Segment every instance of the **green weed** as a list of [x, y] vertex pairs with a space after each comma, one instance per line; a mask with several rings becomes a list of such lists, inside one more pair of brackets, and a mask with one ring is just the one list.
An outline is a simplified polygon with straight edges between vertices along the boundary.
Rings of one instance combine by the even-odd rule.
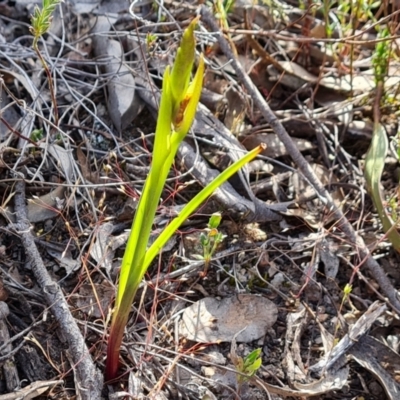
[[219, 226], [222, 218], [220, 213], [215, 213], [210, 217], [207, 228], [206, 227], [206, 232], [201, 234], [200, 239], [201, 245], [203, 249], [203, 255], [200, 257], [204, 260], [205, 266], [202, 274], [204, 277], [207, 273], [212, 257], [216, 250], [218, 246], [223, 240], [226, 236], [217, 230]]
[[34, 9], [34, 12], [31, 18], [31, 24], [30, 30], [33, 36], [33, 42], [32, 46], [38, 57], [45, 71], [49, 86], [50, 94], [53, 106], [54, 120], [55, 125], [59, 126], [59, 120], [56, 96], [51, 73], [47, 63], [41, 53], [38, 44], [40, 38], [46, 33], [47, 33], [51, 25], [52, 15], [61, 0], [43, 0], [41, 9], [36, 5]]

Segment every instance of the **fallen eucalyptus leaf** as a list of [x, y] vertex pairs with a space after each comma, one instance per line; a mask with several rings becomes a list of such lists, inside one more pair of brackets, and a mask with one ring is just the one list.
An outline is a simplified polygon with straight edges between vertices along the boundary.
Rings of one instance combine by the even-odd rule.
[[180, 325], [180, 334], [186, 338], [197, 342], [206, 343], [231, 342], [237, 334], [236, 342], [250, 342], [258, 339], [263, 336], [270, 327], [273, 326], [277, 318], [277, 308], [275, 304], [269, 300], [260, 296], [240, 294], [232, 297], [220, 300], [211, 297], [205, 298], [193, 304], [184, 311]]
[[0, 400], [16, 400], [20, 399], [29, 400], [37, 397], [47, 391], [50, 387], [65, 383], [61, 380], [56, 381], [38, 381], [34, 382], [27, 386], [22, 389], [15, 391], [16, 392], [0, 395]]
[[83, 312], [87, 315], [96, 318], [106, 318], [111, 302], [115, 295], [115, 289], [105, 281], [103, 283], [85, 284], [80, 287], [79, 291], [79, 295], [77, 301], [77, 306], [79, 310]]
[[110, 30], [111, 25], [108, 17], [102, 16], [98, 18], [94, 31], [95, 34], [93, 40], [95, 53], [97, 57], [104, 64], [103, 69], [111, 77], [107, 85], [108, 92], [107, 105], [110, 117], [115, 127], [119, 132], [127, 127], [133, 120], [139, 112], [141, 108], [140, 98], [136, 95], [135, 84], [135, 80], [131, 72], [124, 62], [124, 56], [120, 41], [114, 40], [110, 40], [105, 33]]
[[366, 369], [376, 377], [383, 387], [389, 400], [396, 400], [399, 398], [400, 388], [400, 384], [398, 383], [400, 362], [400, 355], [372, 336], [364, 336], [350, 351], [350, 356], [360, 365]]

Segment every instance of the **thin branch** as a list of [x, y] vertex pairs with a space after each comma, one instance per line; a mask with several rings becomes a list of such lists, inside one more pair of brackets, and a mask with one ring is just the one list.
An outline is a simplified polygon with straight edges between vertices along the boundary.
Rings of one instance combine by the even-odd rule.
[[82, 400], [92, 400], [101, 398], [101, 392], [103, 384], [103, 377], [99, 370], [96, 369], [81, 332], [78, 327], [71, 313], [60, 287], [52, 280], [45, 267], [35, 243], [30, 224], [27, 215], [27, 209], [25, 201], [25, 182], [22, 180], [16, 182], [15, 187], [15, 212], [17, 223], [12, 226], [19, 234], [28, 259], [31, 260], [32, 270], [39, 285], [53, 314], [59, 325], [59, 328], [68, 345], [68, 350], [71, 354], [79, 385], [75, 388], [80, 395]]

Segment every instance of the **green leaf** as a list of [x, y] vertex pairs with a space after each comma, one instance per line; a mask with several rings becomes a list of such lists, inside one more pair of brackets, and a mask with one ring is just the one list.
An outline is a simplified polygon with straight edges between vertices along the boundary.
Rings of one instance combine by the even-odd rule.
[[344, 288], [343, 290], [345, 295], [347, 296], [351, 294], [352, 290], [352, 285], [351, 285], [347, 283]]
[[242, 372], [246, 374], [250, 377], [254, 375], [259, 368], [260, 368], [262, 364], [262, 360], [260, 356], [262, 351], [260, 348], [254, 350], [248, 355], [245, 357], [244, 362], [243, 370]]
[[383, 197], [381, 187], [381, 177], [384, 169], [386, 156], [388, 149], [388, 139], [384, 127], [379, 123], [375, 123], [372, 140], [365, 161], [365, 177], [367, 184], [367, 190], [370, 195], [377, 210], [385, 232], [389, 240], [395, 249], [400, 252], [400, 235], [396, 227], [397, 221], [393, 221], [387, 213], [383, 203]]
[[248, 374], [249, 376], [253, 376], [261, 366], [262, 364], [262, 359], [260, 358], [258, 358], [251, 364], [246, 367], [244, 373]]
[[205, 247], [205, 246], [209, 245], [209, 239], [205, 234], [201, 233], [200, 238], [200, 242], [203, 247]]
[[174, 128], [177, 134], [175, 139], [180, 143], [187, 134], [194, 119], [196, 112], [197, 106], [199, 102], [203, 83], [203, 79], [205, 67], [204, 62], [203, 56], [201, 56], [197, 70], [195, 76], [193, 80], [186, 90], [185, 95], [181, 102], [179, 106], [179, 112], [175, 114], [174, 124]]
[[173, 97], [177, 107], [183, 99], [186, 91], [188, 87], [195, 57], [195, 44], [194, 29], [199, 19], [199, 16], [193, 20], [185, 31], [182, 37], [181, 44], [177, 51], [175, 62], [171, 74], [171, 88]]
[[124, 296], [126, 302], [132, 302], [134, 294], [145, 272], [143, 268], [143, 263], [151, 231], [153, 221], [165, 182], [176, 153], [177, 147], [171, 148], [172, 104], [172, 99], [170, 89], [170, 76], [169, 67], [167, 67], [164, 74], [162, 93], [159, 112], [156, 129], [152, 163], [148, 177], [146, 180], [144, 187], [132, 225], [131, 233], [129, 237], [126, 249], [123, 257], [117, 294], [116, 305], [117, 310], [121, 307]]
[[153, 243], [146, 253], [146, 257], [144, 261], [144, 268], [147, 268], [162, 248], [179, 227], [214, 191], [225, 182], [234, 174], [247, 163], [254, 159], [265, 148], [265, 144], [261, 144], [230, 166], [219, 175], [190, 201], [186, 205], [181, 211], [179, 215], [170, 222], [170, 223]]
[[173, 106], [173, 100], [171, 90], [171, 83], [170, 68], [168, 65], [164, 72], [159, 112], [157, 120], [153, 153], [153, 163], [157, 163], [159, 165], [165, 162], [166, 155], [171, 151], [171, 137]]
[[252, 364], [259, 358], [261, 353], [261, 349], [260, 348], [258, 349], [253, 350], [250, 354], [245, 357], [245, 366], [251, 365]]
[[30, 29], [36, 39], [43, 35], [43, 34], [47, 32], [50, 27], [52, 17], [52, 13], [53, 13], [56, 7], [60, 2], [60, 0], [43, 0], [42, 5], [42, 10], [36, 4], [31, 19], [32, 25]]
[[209, 228], [213, 229], [217, 229], [219, 227], [222, 217], [220, 213], [216, 213], [212, 214], [209, 220], [208, 224]]

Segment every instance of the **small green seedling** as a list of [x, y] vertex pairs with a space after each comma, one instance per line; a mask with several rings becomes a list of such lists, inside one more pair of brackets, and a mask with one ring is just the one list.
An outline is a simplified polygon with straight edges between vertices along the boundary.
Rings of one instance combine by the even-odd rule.
[[[346, 283], [345, 287], [343, 289], [343, 296], [338, 313], [340, 315], [344, 306], [344, 304], [348, 301], [350, 301], [350, 295], [352, 292], [353, 288], [351, 283]], [[338, 332], [341, 326], [340, 319], [338, 319], [338, 321], [335, 327], [334, 336], [334, 341], [333, 346], [336, 346], [339, 341], [338, 336], [337, 338]], [[354, 271], [353, 274], [350, 280], [351, 281], [353, 281], [354, 277]]]
[[203, 249], [203, 256], [200, 257], [204, 260], [205, 265], [204, 270], [201, 275], [206, 276], [212, 257], [216, 250], [218, 246], [223, 240], [226, 236], [219, 232], [218, 229], [222, 218], [220, 213], [214, 213], [210, 218], [207, 227], [205, 231], [207, 233], [202, 233], [200, 237], [200, 241]]
[[52, 15], [55, 10], [57, 5], [62, 1], [60, 0], [42, 0], [42, 10], [36, 4], [31, 19], [31, 24], [30, 30], [33, 36], [33, 42], [32, 46], [38, 57], [45, 71], [49, 86], [50, 94], [54, 110], [54, 124], [58, 127], [59, 120], [56, 97], [51, 72], [39, 49], [38, 42], [41, 37], [46, 33], [47, 33], [51, 25]]
[[228, 19], [228, 14], [232, 11], [235, 1], [236, 0], [217, 0], [213, 2], [214, 14], [216, 17], [220, 21], [222, 29], [227, 29], [229, 28]]
[[344, 306], [344, 304], [348, 301], [350, 301], [350, 295], [352, 292], [353, 288], [351, 283], [347, 283], [344, 288], [343, 291], [343, 296], [339, 311], [340, 313]]
[[261, 354], [262, 350], [260, 348], [254, 350], [244, 358], [237, 356], [235, 362], [235, 366], [236, 370], [240, 373], [237, 378], [239, 387], [240, 386], [254, 376], [262, 364]]
[[261, 366], [262, 364], [261, 354], [262, 350], [260, 348], [254, 350], [244, 358], [244, 359], [237, 354], [237, 346], [236, 339], [238, 335], [246, 329], [246, 327], [240, 331], [236, 333], [233, 339], [231, 344], [230, 355], [231, 360], [237, 372], [237, 395], [240, 395], [242, 385], [246, 382], [252, 379], [252, 378]]
[[352, 291], [352, 285], [350, 284], [346, 284], [343, 291], [344, 291], [344, 298], [343, 303], [348, 298]]
[[31, 137], [32, 141], [37, 142], [44, 138], [43, 129], [41, 128], [39, 129], [34, 129], [31, 134], [30, 139]]
[[35, 5], [33, 16], [31, 18], [32, 25], [30, 29], [32, 34], [34, 35], [34, 46], [37, 45], [39, 38], [49, 30], [51, 23], [52, 15], [55, 10], [56, 6], [60, 3], [61, 0], [43, 0], [42, 5], [42, 9]]
[[146, 38], [146, 45], [148, 49], [152, 49], [156, 44], [157, 40], [157, 35], [151, 33], [147, 33]]

